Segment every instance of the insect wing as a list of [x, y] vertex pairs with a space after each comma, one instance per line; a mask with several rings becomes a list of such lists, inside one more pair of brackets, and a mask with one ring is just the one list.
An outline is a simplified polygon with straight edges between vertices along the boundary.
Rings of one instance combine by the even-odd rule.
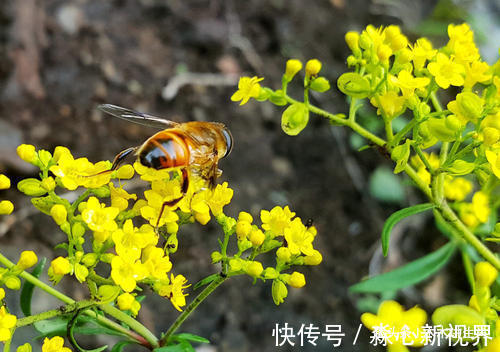
[[104, 112], [111, 115], [131, 122], [151, 127], [166, 129], [167, 128], [177, 127], [179, 124], [176, 122], [164, 119], [163, 118], [139, 112], [126, 108], [110, 104], [103, 104], [98, 106], [99, 109]]

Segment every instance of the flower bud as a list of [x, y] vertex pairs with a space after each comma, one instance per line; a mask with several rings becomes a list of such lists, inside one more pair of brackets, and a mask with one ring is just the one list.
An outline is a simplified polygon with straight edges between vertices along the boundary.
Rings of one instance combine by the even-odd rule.
[[287, 296], [288, 292], [288, 290], [285, 285], [281, 280], [275, 279], [272, 284], [272, 295], [274, 303], [277, 305], [281, 304]]
[[220, 262], [222, 259], [223, 258], [221, 253], [217, 251], [213, 251], [211, 255], [211, 259], [213, 264]]
[[315, 76], [318, 74], [321, 69], [322, 65], [320, 61], [316, 59], [312, 59], [307, 62], [305, 67], [306, 75], [307, 77]]
[[245, 272], [249, 275], [255, 278], [260, 276], [264, 269], [261, 263], [257, 261], [252, 261], [248, 262], [245, 268]]
[[56, 204], [50, 209], [50, 214], [56, 223], [56, 224], [60, 226], [61, 225], [67, 220], [67, 211], [65, 206], [61, 204]]
[[330, 89], [330, 84], [328, 80], [326, 78], [322, 77], [318, 77], [312, 81], [310, 85], [310, 88], [315, 91], [320, 92], [324, 92]]
[[4, 174], [0, 174], [0, 190], [6, 189], [10, 188], [11, 184], [10, 179], [6, 176]]
[[68, 259], [60, 256], [51, 261], [51, 266], [52, 270], [55, 275], [65, 275], [71, 272], [72, 267]]
[[471, 92], [465, 92], [463, 93], [457, 94], [456, 99], [457, 104], [461, 113], [466, 118], [474, 122], [481, 116], [483, 109], [484, 101], [480, 97], [475, 94]]
[[101, 198], [106, 198], [110, 197], [111, 192], [108, 186], [102, 186], [92, 190], [93, 193], [96, 197]]
[[129, 179], [133, 177], [135, 172], [135, 171], [132, 165], [128, 164], [126, 164], [119, 168], [116, 172], [116, 177], [120, 179]]
[[491, 127], [485, 127], [483, 131], [484, 143], [486, 146], [490, 146], [496, 143], [497, 143], [500, 138], [500, 132], [498, 129]]
[[269, 267], [263, 271], [262, 276], [266, 279], [276, 279], [279, 275], [279, 273], [275, 268]]
[[33, 178], [27, 178], [19, 182], [17, 186], [19, 191], [29, 196], [31, 196], [36, 197], [41, 196], [47, 193], [47, 190], [42, 187], [42, 184], [40, 180]]
[[253, 219], [252, 215], [247, 212], [241, 211], [243, 212], [240, 212], [238, 217], [238, 221], [246, 221], [250, 223], [254, 222], [253, 221]]
[[103, 303], [108, 303], [106, 302], [114, 301], [120, 292], [120, 287], [113, 285], [103, 285], [99, 287], [98, 291], [98, 295], [100, 299]]
[[75, 222], [73, 226], [72, 225], [71, 233], [74, 238], [82, 237], [85, 233], [86, 229], [85, 228], [81, 222]]
[[403, 65], [410, 62], [413, 58], [413, 54], [411, 50], [407, 48], [403, 48], [405, 49], [401, 49], [396, 55], [396, 62], [401, 65]]
[[177, 222], [168, 222], [166, 225], [167, 233], [170, 234], [177, 234], [178, 230], [179, 230], [179, 226]]
[[359, 40], [360, 36], [358, 32], [352, 31], [350, 31], [345, 34], [345, 40], [347, 44], [351, 51], [359, 50]]
[[230, 271], [235, 272], [242, 270], [243, 266], [243, 260], [239, 258], [234, 258], [230, 260], [229, 261], [229, 265]]
[[97, 254], [95, 253], [87, 253], [82, 257], [81, 261], [85, 266], [90, 267], [94, 266], [96, 263], [98, 259]]
[[132, 307], [133, 302], [135, 302], [135, 298], [132, 294], [128, 293], [124, 293], [120, 295], [119, 295], [117, 299], [117, 303], [120, 310], [130, 310]]
[[236, 224], [236, 232], [237, 236], [240, 241], [246, 238], [252, 229], [252, 225], [249, 222], [245, 221], [238, 221]]
[[41, 164], [46, 167], [52, 159], [52, 154], [48, 151], [44, 150], [40, 150], [38, 153], [38, 159], [39, 159]]
[[5, 290], [2, 288], [0, 288], [0, 301], [4, 299], [5, 297]]
[[266, 236], [265, 235], [260, 229], [254, 229], [250, 232], [249, 237], [249, 239], [251, 243], [255, 246], [260, 246], [264, 241]]
[[89, 271], [87, 267], [81, 264], [77, 263], [76, 262], [74, 272], [75, 276], [80, 283], [83, 283], [86, 279], [89, 273]]
[[55, 189], [56, 185], [54, 178], [51, 176], [48, 177], [41, 181], [41, 187], [47, 191], [52, 191]]
[[395, 51], [401, 50], [407, 47], [408, 43], [408, 39], [403, 35], [401, 34], [394, 37], [390, 40], [390, 45], [392, 50]]
[[304, 260], [304, 264], [307, 265], [319, 265], [322, 261], [322, 256], [320, 252], [316, 250], [315, 249], [311, 255], [309, 255], [305, 256]]
[[284, 78], [286, 82], [290, 82], [297, 73], [301, 70], [303, 65], [302, 65], [301, 61], [300, 61], [296, 59], [291, 59], [286, 62], [286, 68], [284, 76]]
[[445, 119], [445, 126], [451, 130], [453, 131], [457, 131], [462, 128], [462, 124], [460, 120], [457, 116], [453, 115], [448, 115]]
[[18, 277], [13, 275], [10, 275], [6, 278], [4, 278], [4, 283], [6, 287], [12, 290], [19, 290], [21, 286], [21, 282], [19, 278]]
[[475, 265], [474, 272], [476, 281], [479, 286], [487, 287], [491, 286], [496, 279], [498, 275], [497, 269], [492, 266], [489, 262], [480, 262]]
[[305, 286], [305, 278], [303, 274], [298, 272], [293, 272], [288, 279], [288, 283], [291, 287], [298, 288]]
[[34, 164], [37, 159], [37, 155], [35, 147], [33, 145], [25, 144], [21, 144], [21, 145], [17, 147], [17, 154], [23, 161]]
[[32, 352], [32, 346], [28, 343], [26, 343], [20, 346], [16, 349], [16, 352]]
[[32, 251], [23, 251], [21, 254], [17, 264], [17, 268], [18, 267], [23, 270], [30, 268], [36, 264], [38, 260], [37, 255]]
[[14, 207], [13, 203], [7, 200], [2, 200], [4, 201], [0, 201], [0, 215], [8, 215], [12, 213], [14, 209]]
[[277, 250], [276, 254], [277, 258], [281, 261], [285, 263], [289, 262], [291, 258], [291, 254], [292, 255], [288, 247], [281, 247]]
[[360, 36], [359, 39], [359, 46], [363, 49], [367, 50], [370, 49], [373, 43], [372, 40], [369, 35], [366, 31], [363, 31]]
[[358, 59], [356, 59], [353, 55], [349, 55], [347, 58], [346, 63], [347, 61], [347, 66], [350, 67], [354, 66], [358, 63]]

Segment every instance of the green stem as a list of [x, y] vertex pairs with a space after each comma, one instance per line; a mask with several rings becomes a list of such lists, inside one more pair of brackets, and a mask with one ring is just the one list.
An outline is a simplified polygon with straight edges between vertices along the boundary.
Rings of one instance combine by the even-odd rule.
[[400, 131], [395, 134], [393, 140], [388, 144], [392, 147], [398, 145], [402, 138], [413, 129], [413, 127], [419, 122], [415, 119], [413, 119], [405, 125]]
[[189, 316], [198, 306], [202, 302], [220, 285], [224, 282], [227, 278], [221, 275], [209, 284], [186, 308], [182, 313], [174, 322], [167, 331], [160, 341], [160, 345], [163, 346], [168, 343], [169, 338], [173, 335], [176, 331]]
[[104, 312], [125, 324], [143, 337], [149, 344], [153, 348], [159, 347], [158, 339], [153, 333], [138, 321], [122, 311], [118, 309], [110, 304], [103, 304], [98, 307]]
[[500, 270], [500, 259], [492, 252], [478, 239], [476, 235], [472, 233], [468, 227], [464, 225], [453, 211], [445, 201], [439, 209], [444, 219], [450, 223], [462, 236], [478, 253], [498, 270]]
[[38, 314], [25, 317], [17, 320], [16, 326], [17, 328], [33, 324], [37, 322], [50, 319], [59, 316], [69, 314], [78, 310], [88, 308], [97, 304], [95, 302], [86, 300], [87, 301], [81, 301], [74, 303], [76, 304], [67, 305], [58, 309], [49, 310]]
[[11, 340], [10, 338], [9, 340], [7, 340], [4, 344], [3, 352], [10, 352], [10, 348]]
[[357, 98], [351, 97], [350, 105], [349, 110], [349, 115], [348, 120], [353, 123], [355, 122], [356, 113], [357, 109]]
[[427, 158], [423, 153], [420, 147], [414, 143], [412, 143], [412, 146], [415, 151], [431, 175], [433, 175], [435, 171], [433, 167], [430, 164]]
[[[135, 340], [142, 344], [146, 341], [152, 346], [157, 346], [157, 337], [151, 338], [151, 333], [145, 333], [144, 331], [145, 327], [140, 329], [142, 333], [138, 334], [105, 317], [97, 314], [92, 310], [87, 309], [84, 313], [88, 316], [95, 319], [100, 323], [116, 331], [120, 332], [134, 340]], [[19, 275], [23, 279], [63, 302], [69, 305], [73, 305], [77, 303], [76, 301], [43, 282], [34, 276], [23, 270]], [[0, 253], [0, 263], [9, 269], [13, 267], [15, 264]], [[133, 324], [129, 327], [133, 328], [138, 325]], [[100, 305], [101, 308], [106, 305]], [[141, 324], [136, 321], [137, 324]]]

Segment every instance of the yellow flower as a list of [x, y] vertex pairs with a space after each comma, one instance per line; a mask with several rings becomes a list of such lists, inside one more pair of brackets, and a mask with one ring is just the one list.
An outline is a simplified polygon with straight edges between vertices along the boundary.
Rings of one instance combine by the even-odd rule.
[[255, 246], [259, 246], [264, 242], [265, 238], [265, 234], [259, 229], [253, 229], [250, 233], [248, 237], [248, 238], [252, 243]]
[[128, 200], [131, 199], [135, 200], [137, 199], [137, 195], [133, 194], [129, 194], [126, 190], [121, 187], [118, 188], [114, 186], [114, 185], [111, 181], [109, 184], [111, 202], [111, 206], [118, 209], [122, 211], [128, 208]]
[[158, 236], [155, 232], [152, 226], [145, 224], [140, 227], [140, 229], [134, 227], [131, 219], [127, 219], [122, 228], [113, 232], [112, 237], [115, 247], [116, 252], [120, 257], [126, 258], [130, 261], [134, 261], [140, 258], [141, 252], [142, 249], [150, 245], [156, 245], [158, 241]]
[[135, 298], [132, 294], [128, 293], [123, 293], [117, 297], [117, 303], [120, 310], [130, 310], [132, 307], [134, 300], [135, 302]]
[[183, 275], [179, 275], [175, 276], [172, 273], [170, 279], [170, 284], [161, 286], [158, 292], [161, 296], [168, 298], [172, 304], [177, 310], [182, 311], [181, 307], [186, 306], [186, 301], [185, 297], [188, 294], [184, 294], [183, 290], [191, 285], [186, 285], [187, 279]]
[[419, 38], [411, 49], [413, 58], [413, 63], [416, 70], [419, 70], [423, 68], [427, 60], [432, 60], [435, 56], [438, 50], [433, 49], [432, 44], [427, 38]]
[[472, 201], [472, 205], [473, 209], [475, 215], [481, 223], [483, 223], [487, 222], [489, 216], [491, 211], [491, 209], [489, 206], [489, 199], [488, 195], [483, 192], [479, 191], [473, 195]]
[[71, 349], [64, 347], [64, 340], [62, 337], [58, 336], [54, 336], [53, 338], [45, 338], [44, 341], [42, 348], [42, 352], [71, 352]]
[[[423, 326], [426, 322], [427, 318], [426, 312], [420, 308], [414, 307], [405, 312], [403, 308], [398, 302], [392, 301], [383, 301], [379, 308], [377, 315], [370, 313], [364, 313], [361, 317], [362, 322], [368, 329], [373, 330], [377, 329], [381, 333], [386, 332], [386, 342], [392, 346], [390, 350], [399, 351], [408, 351], [405, 344], [411, 344], [412, 347], [421, 347], [424, 343], [423, 335], [424, 331]], [[406, 338], [401, 338], [401, 333], [406, 332]]]
[[6, 175], [2, 174], [0, 174], [0, 190], [2, 190], [10, 188], [11, 184], [10, 180]]
[[252, 224], [247, 221], [237, 221], [236, 226], [236, 234], [237, 236], [239, 241], [241, 241], [247, 238], [247, 237], [252, 230]]
[[6, 341], [10, 339], [12, 334], [11, 329], [15, 327], [17, 321], [17, 317], [14, 315], [8, 313], [5, 307], [6, 306], [1, 306], [0, 309], [0, 341]]
[[407, 98], [414, 94], [415, 89], [421, 89], [426, 87], [430, 83], [430, 79], [427, 77], [414, 77], [409, 71], [405, 70], [401, 70], [398, 75], [397, 78], [393, 76], [391, 77], [391, 81], [398, 87], [400, 88], [403, 95], [406, 99]]
[[4, 201], [0, 201], [0, 215], [8, 215], [12, 213], [14, 209], [14, 207], [13, 203], [7, 200], [2, 200]]
[[385, 114], [386, 117], [390, 119], [394, 118], [402, 114], [406, 110], [405, 104], [406, 98], [400, 95], [394, 91], [388, 91], [377, 97], [379, 98], [374, 97], [369, 100], [373, 106], [377, 107], [377, 114], [380, 115]]
[[90, 197], [87, 202], [85, 208], [82, 212], [82, 218], [87, 224], [89, 228], [93, 231], [101, 233], [106, 232], [113, 231], [117, 229], [117, 225], [114, 220], [119, 213], [119, 209], [112, 207], [106, 207], [106, 205], [99, 202], [99, 200], [95, 197]]
[[111, 262], [111, 277], [115, 283], [121, 287], [125, 292], [130, 292], [134, 290], [137, 284], [137, 281], [144, 279], [147, 275], [147, 271], [144, 266], [140, 261], [128, 261], [128, 258], [124, 258], [120, 256], [114, 256]]
[[306, 255], [313, 255], [313, 247], [312, 243], [314, 239], [314, 235], [304, 226], [300, 218], [296, 218], [291, 222], [290, 226], [284, 229], [284, 236], [286, 241], [292, 255], [296, 255], [302, 253]]
[[250, 98], [258, 98], [260, 94], [261, 90], [261, 86], [258, 82], [262, 81], [263, 79], [256, 76], [252, 77], [253, 78], [247, 77], [241, 77], [238, 84], [238, 89], [231, 97], [231, 101], [240, 101], [241, 99], [240, 105], [244, 105], [248, 102]]
[[473, 61], [472, 63], [465, 65], [465, 78], [464, 87], [470, 89], [477, 83], [484, 83], [492, 79], [492, 75], [490, 71], [490, 67], [487, 63], [478, 61]]
[[458, 177], [454, 178], [450, 177], [446, 177], [444, 184], [444, 192], [447, 199], [458, 201], [463, 201], [472, 190], [473, 186], [472, 182], [462, 177]]
[[105, 161], [98, 162], [94, 165], [86, 158], [80, 158], [75, 160], [70, 152], [61, 152], [57, 164], [50, 167], [50, 171], [59, 178], [65, 188], [69, 190], [74, 190], [79, 186], [83, 186], [87, 188], [97, 188], [109, 183], [111, 177], [111, 173], [99, 173], [110, 169], [110, 163]]
[[463, 66], [454, 62], [452, 59], [441, 53], [438, 53], [436, 57], [436, 62], [432, 62], [428, 64], [428, 69], [431, 74], [435, 77], [436, 82], [441, 88], [446, 89], [451, 85], [456, 86], [460, 86], [464, 84], [464, 76], [465, 71]]
[[304, 287], [306, 283], [305, 278], [303, 274], [298, 272], [293, 272], [288, 278], [288, 283], [291, 287], [298, 288]]
[[284, 209], [279, 206], [275, 206], [271, 211], [262, 210], [260, 215], [262, 223], [262, 228], [267, 231], [271, 232], [272, 236], [284, 236], [284, 229], [291, 225], [291, 220], [295, 215], [295, 213], [291, 211], [287, 205]]
[[165, 256], [164, 251], [160, 248], [154, 246], [150, 246], [144, 249], [142, 257], [142, 261], [148, 272], [150, 277], [157, 279], [167, 279], [167, 273], [172, 269], [172, 264], [168, 256]]
[[224, 182], [223, 184], [218, 184], [212, 192], [211, 197], [207, 201], [207, 203], [214, 216], [220, 215], [224, 206], [230, 203], [231, 200], [234, 193], [232, 189], [228, 187], [228, 183]]
[[23, 251], [21, 254], [17, 264], [17, 266], [23, 270], [30, 268], [36, 264], [38, 260], [37, 255], [32, 251]]

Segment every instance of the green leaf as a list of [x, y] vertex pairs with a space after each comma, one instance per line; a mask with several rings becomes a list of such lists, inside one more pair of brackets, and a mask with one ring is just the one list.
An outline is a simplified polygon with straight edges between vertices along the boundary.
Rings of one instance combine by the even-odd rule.
[[201, 287], [209, 284], [217, 278], [218, 278], [220, 274], [218, 272], [217, 274], [213, 274], [209, 276], [204, 278], [196, 283], [193, 288], [193, 290], [196, 290]]
[[367, 293], [377, 293], [396, 290], [413, 285], [429, 277], [442, 268], [450, 259], [457, 247], [454, 242], [449, 242], [436, 251], [392, 271], [377, 276], [359, 283], [350, 287], [350, 292]]
[[114, 345], [111, 351], [112, 352], [122, 352], [125, 346], [131, 344], [135, 344], [135, 342], [133, 341], [123, 340], [125, 341], [121, 341]]
[[188, 341], [184, 341], [180, 343], [175, 345], [165, 346], [154, 349], [153, 352], [195, 352], [195, 350]]
[[398, 222], [407, 217], [413, 215], [417, 214], [430, 209], [434, 208], [434, 205], [430, 203], [424, 203], [402, 209], [392, 214], [386, 221], [383, 228], [381, 237], [383, 252], [384, 256], [387, 256], [389, 245], [390, 234], [393, 228]]
[[175, 335], [174, 334], [171, 338], [172, 340], [185, 341], [189, 341], [203, 343], [207, 343], [211, 342], [209, 340], [205, 338], [194, 334], [188, 333], [180, 333]]
[[[26, 316], [31, 316], [31, 302], [35, 286], [30, 282], [24, 281], [20, 295], [20, 304], [22, 312]], [[42, 258], [38, 264], [36, 265], [31, 274], [38, 279], [42, 272], [46, 262], [46, 258]]]
[[49, 320], [45, 320], [33, 323], [33, 325], [40, 334], [39, 338], [58, 335], [66, 335], [67, 326], [69, 318], [64, 316], [60, 316]]

